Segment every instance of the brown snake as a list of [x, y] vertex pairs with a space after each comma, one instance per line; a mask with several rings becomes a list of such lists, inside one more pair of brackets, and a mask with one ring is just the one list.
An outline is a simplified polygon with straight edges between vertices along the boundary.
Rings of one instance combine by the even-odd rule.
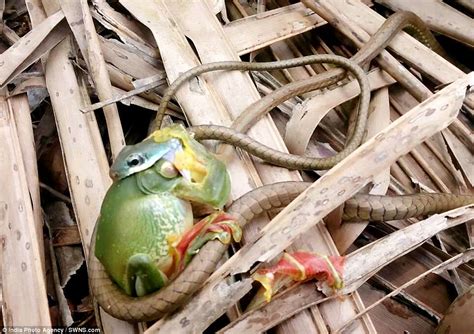
[[[162, 118], [167, 103], [178, 87], [191, 78], [206, 72], [221, 70], [250, 70], [259, 71], [279, 69], [318, 63], [329, 63], [338, 65], [353, 73], [360, 86], [361, 94], [355, 129], [346, 146], [342, 151], [331, 157], [325, 158], [312, 158], [289, 154], [270, 149], [242, 133], [240, 127], [234, 124], [235, 128], [230, 128], [222, 126], [208, 125], [195, 126], [188, 129], [198, 140], [209, 139], [217, 139], [242, 149], [275, 165], [291, 169], [323, 170], [331, 168], [357, 148], [361, 143], [367, 120], [370, 98], [370, 88], [368, 80], [363, 69], [352, 61], [338, 55], [312, 55], [283, 61], [252, 63], [233, 61], [218, 62], [200, 65], [182, 74], [167, 90], [163, 97], [156, 118], [156, 128], [160, 127]], [[293, 86], [288, 90], [284, 90], [284, 95], [275, 100], [270, 97], [271, 105], [265, 105], [268, 99], [258, 101], [247, 108], [243, 113], [250, 116], [244, 120], [248, 126], [242, 130], [247, 130], [251, 123], [268, 112], [275, 106], [291, 97], [313, 90], [329, 86], [344, 78], [346, 71], [339, 68], [334, 76], [332, 71], [316, 76], [317, 80], [313, 82], [306, 82], [302, 85]], [[264, 100], [263, 104], [259, 103]]]
[[[95, 243], [95, 231], [90, 247], [89, 266], [89, 276], [92, 293], [100, 305], [114, 317], [130, 321], [144, 321], [157, 319], [179, 307], [198, 289], [214, 270], [227, 247], [218, 241], [210, 241], [203, 247], [181, 274], [167, 286], [152, 294], [139, 298], [131, 297], [125, 294], [112, 282], [101, 264], [94, 255]], [[233, 123], [237, 130], [215, 126], [201, 126], [191, 128], [198, 139], [218, 139], [250, 151], [267, 161], [292, 168], [329, 168], [356, 148], [360, 143], [365, 126], [366, 111], [362, 110], [364, 102], [362, 97], [360, 105], [357, 125], [348, 145], [337, 155], [323, 161], [316, 159], [291, 155], [273, 150], [251, 139], [238, 131], [246, 131], [255, 121], [271, 109], [290, 97], [333, 84], [345, 77], [345, 70], [335, 69], [305, 80], [291, 83], [275, 91], [250, 106], [243, 115]], [[474, 196], [460, 196], [448, 194], [419, 194], [395, 197], [358, 195], [344, 203], [344, 220], [377, 220], [400, 219], [439, 212], [474, 202]], [[236, 217], [242, 226], [256, 215], [270, 209], [285, 206], [308, 187], [309, 183], [299, 182], [284, 182], [261, 187], [249, 192], [233, 203], [228, 212]], [[399, 31], [408, 25], [416, 25], [419, 32], [428, 43], [434, 38], [421, 23], [420, 19], [411, 13], [401, 12], [391, 16], [370, 40], [351, 60], [340, 61], [340, 57], [324, 56], [313, 56], [310, 61], [338, 62], [357, 75], [359, 68], [351, 62], [355, 62], [363, 66], [379, 53]], [[222, 62], [202, 65], [183, 74], [171, 85], [162, 100], [157, 117], [157, 126], [160, 126], [167, 104], [179, 86], [191, 77], [213, 70], [248, 69], [258, 70], [258, 64], [249, 64], [237, 62]], [[273, 62], [276, 68], [295, 66], [295, 61]], [[360, 78], [362, 95], [368, 96], [369, 85], [363, 87], [364, 78]], [[232, 64], [225, 67], [223, 63]], [[301, 61], [299, 65], [307, 63]], [[266, 69], [270, 69], [268, 63]]]
[[[240, 148], [272, 164], [291, 169], [322, 170], [331, 168], [357, 148], [361, 143], [366, 124], [370, 95], [370, 89], [366, 76], [361, 77], [360, 67], [364, 67], [387, 46], [396, 34], [401, 30], [408, 27], [420, 41], [439, 53], [444, 53], [442, 48], [418, 16], [410, 12], [397, 12], [388, 18], [380, 28], [370, 39], [350, 60], [332, 55], [316, 55], [281, 61], [265, 63], [250, 63], [230, 61], [205, 64], [195, 67], [184, 73], [171, 84], [165, 93], [156, 116], [156, 128], [160, 127], [167, 108], [167, 104], [180, 86], [191, 78], [204, 73], [219, 70], [248, 70], [259, 71], [292, 67], [316, 63], [332, 63], [337, 64], [353, 73], [358, 81], [360, 86], [361, 94], [356, 122], [353, 133], [349, 139], [344, 149], [335, 155], [327, 158], [316, 158], [284, 153], [264, 145], [244, 134], [249, 128], [276, 106], [294, 96], [335, 84], [346, 76], [346, 70], [338, 68], [323, 73], [303, 80], [292, 82], [281, 87], [247, 107], [234, 121], [231, 127], [212, 125], [202, 125], [189, 127], [189, 131], [193, 132], [197, 140], [215, 139]], [[303, 1], [304, 5], [311, 6], [311, 1]]]

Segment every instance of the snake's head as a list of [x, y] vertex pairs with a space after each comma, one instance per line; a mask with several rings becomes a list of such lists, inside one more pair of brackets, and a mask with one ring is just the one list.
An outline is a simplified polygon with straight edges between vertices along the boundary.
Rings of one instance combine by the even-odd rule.
[[148, 192], [159, 192], [168, 191], [183, 199], [209, 205], [216, 208], [222, 208], [227, 201], [230, 190], [230, 180], [225, 165], [196, 140], [180, 125], [173, 125], [166, 128], [156, 131], [143, 141], [135, 145], [127, 146], [120, 152], [110, 170], [111, 177], [115, 180], [119, 180], [131, 175], [138, 173], [142, 188]]

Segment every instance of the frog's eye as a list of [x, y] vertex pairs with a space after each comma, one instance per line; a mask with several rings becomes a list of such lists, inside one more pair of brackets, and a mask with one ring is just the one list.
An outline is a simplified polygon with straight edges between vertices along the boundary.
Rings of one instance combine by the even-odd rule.
[[130, 155], [127, 160], [127, 165], [130, 167], [135, 167], [144, 163], [144, 159], [145, 160], [143, 156], [136, 154], [132, 154], [134, 155]]
[[173, 178], [177, 176], [178, 176], [179, 172], [178, 171], [172, 163], [168, 161], [164, 161], [161, 166], [160, 169], [160, 173], [163, 177], [168, 178]]

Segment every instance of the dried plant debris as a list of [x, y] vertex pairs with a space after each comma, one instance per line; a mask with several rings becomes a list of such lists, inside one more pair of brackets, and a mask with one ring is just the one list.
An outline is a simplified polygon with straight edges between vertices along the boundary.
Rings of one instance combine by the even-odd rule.
[[[473, 78], [474, 8], [468, 1], [330, 0], [217, 0], [213, 1], [47, 0], [0, 0], [0, 33], [0, 184], [4, 185], [0, 197], [1, 278], [2, 326], [53, 326], [102, 328], [106, 333], [169, 332], [335, 332], [460, 332], [466, 328], [474, 281], [472, 262], [474, 239], [472, 204], [428, 217], [401, 219], [373, 224], [367, 215], [362, 223], [343, 222], [345, 202], [357, 194], [398, 195], [422, 193], [474, 194]], [[114, 318], [96, 304], [89, 290], [87, 263], [91, 238], [105, 193], [112, 183], [108, 168], [124, 145], [138, 143], [156, 128], [156, 114], [170, 84], [192, 67], [217, 61], [277, 61], [318, 54], [338, 55], [359, 62], [366, 74], [371, 93], [362, 145], [330, 170], [298, 171], [274, 166], [241, 150], [228, 150], [210, 141], [202, 142], [225, 160], [232, 182], [231, 201], [259, 186], [285, 181], [313, 181], [301, 194], [285, 199], [290, 205], [259, 214], [243, 228], [242, 242], [234, 245], [202, 287], [180, 309], [154, 322], [134, 324]], [[186, 126], [205, 124], [230, 126], [250, 104], [272, 112], [253, 120], [248, 135], [272, 148], [300, 155], [328, 157], [343, 149], [357, 130], [356, 110], [361, 89], [355, 75], [342, 76], [326, 87], [310, 91], [303, 89], [281, 101], [286, 90], [338, 71], [334, 64], [318, 63], [298, 67], [247, 73], [243, 71], [215, 71], [192, 78], [179, 87], [166, 107], [165, 124], [178, 123]], [[360, 60], [358, 52], [392, 14], [410, 11], [418, 15], [435, 36], [431, 48], [417, 40], [416, 31], [408, 29], [394, 37], [373, 61]], [[259, 292], [259, 281], [268, 289]]]
[[63, 289], [70, 279], [83, 264], [84, 260], [81, 247], [73, 247], [73, 244], [80, 245], [80, 239], [75, 231], [77, 227], [71, 218], [68, 208], [64, 202], [53, 202], [45, 208], [45, 213], [54, 246], [58, 248], [55, 251], [60, 273], [60, 284]]

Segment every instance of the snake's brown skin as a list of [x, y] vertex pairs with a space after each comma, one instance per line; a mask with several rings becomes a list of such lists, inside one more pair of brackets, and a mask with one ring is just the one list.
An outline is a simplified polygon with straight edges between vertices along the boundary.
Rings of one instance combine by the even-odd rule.
[[[354, 151], [360, 145], [365, 130], [368, 114], [370, 98], [370, 88], [368, 80], [362, 68], [354, 64], [349, 60], [338, 56], [330, 55], [324, 56], [315, 56], [317, 60], [322, 59], [326, 62], [331, 62], [349, 70], [353, 73], [360, 86], [361, 94], [359, 105], [358, 115], [353, 133], [343, 150], [330, 157], [324, 158], [318, 158], [295, 155], [278, 151], [258, 142], [247, 135], [233, 128], [214, 125], [204, 125], [191, 127], [187, 130], [194, 133], [194, 138], [198, 140], [211, 139], [219, 140], [243, 149], [249, 153], [275, 165], [289, 169], [310, 170], [321, 170], [330, 169]], [[333, 81], [322, 80], [327, 84]], [[309, 89], [306, 85], [303, 89]]]
[[[346, 71], [340, 67], [306, 79], [290, 83], [276, 90], [247, 107], [235, 120], [230, 129], [224, 126], [206, 125], [194, 126], [190, 130], [194, 132], [199, 139], [216, 139], [240, 148], [270, 163], [292, 169], [329, 169], [347, 156], [360, 145], [366, 124], [368, 109], [369, 92], [364, 92], [368, 86], [365, 80], [358, 79], [361, 89], [361, 99], [353, 133], [343, 150], [332, 157], [322, 158], [303, 157], [284, 153], [270, 148], [242, 134], [248, 130], [258, 119], [289, 98], [317, 89], [332, 85], [345, 77]], [[174, 81], [164, 95], [156, 119], [156, 127], [160, 126], [168, 102], [180, 86], [189, 79], [203, 73], [218, 70], [252, 70], [257, 71], [290, 67], [319, 62], [334, 62], [339, 61], [341, 66], [357, 75], [355, 64], [364, 67], [385, 48], [399, 31], [406, 28], [425, 45], [442, 54], [443, 50], [421, 19], [413, 13], [401, 11], [396, 13], [389, 17], [375, 34], [371, 38], [350, 60], [343, 58], [342, 62], [334, 55], [320, 55], [267, 63], [219, 62], [200, 65], [184, 73]], [[301, 1], [310, 8], [314, 8], [314, 3], [310, 1]], [[400, 78], [402, 85], [404, 79]]]
[[[445, 193], [418, 193], [418, 194], [394, 196], [386, 196], [358, 194], [345, 202], [343, 208], [342, 220], [346, 222], [355, 222], [368, 221], [377, 222], [406, 219], [439, 213], [470, 204], [474, 204], [474, 195], [460, 195]], [[241, 226], [252, 219], [257, 215], [269, 210], [286, 206], [311, 185], [311, 182], [288, 181], [265, 185], [254, 190], [244, 195], [234, 202], [228, 212], [235, 217]]]
[[[163, 97], [156, 118], [156, 128], [160, 127], [166, 106], [176, 89], [189, 79], [205, 72], [221, 70], [248, 70], [259, 71], [280, 69], [318, 63], [330, 63], [343, 67], [337, 72], [343, 75], [335, 76], [330, 72], [317, 76], [318, 80], [314, 83], [306, 83], [298, 87], [293, 86], [291, 90], [285, 91], [285, 95], [276, 105], [293, 96], [319, 88], [329, 86], [345, 76], [346, 70], [354, 75], [360, 86], [361, 95], [353, 134], [349, 139], [345, 148], [334, 156], [327, 158], [313, 158], [310, 166], [301, 161], [298, 156], [287, 154], [285, 160], [274, 158], [275, 154], [265, 155], [261, 157], [273, 164], [292, 169], [318, 169], [322, 170], [331, 168], [357, 148], [361, 143], [367, 120], [370, 97], [370, 88], [367, 76], [362, 68], [352, 61], [341, 56], [324, 54], [301, 57], [282, 61], [253, 63], [234, 61], [215, 62], [198, 66], [184, 73], [170, 85]], [[254, 144], [250, 145], [236, 137], [231, 129], [226, 127], [219, 127], [218, 132], [214, 126], [202, 126], [189, 129], [197, 135], [196, 139], [218, 139], [234, 146], [238, 146], [251, 153], [250, 146], [254, 146], [259, 143], [254, 140]], [[262, 110], [258, 102], [246, 109], [245, 114], [259, 117], [254, 111]], [[264, 112], [268, 112], [271, 108], [267, 108]]]
[[[89, 270], [90, 286], [93, 294], [100, 306], [113, 316], [120, 319], [130, 321], [145, 321], [157, 319], [175, 310], [197, 291], [214, 270], [217, 263], [225, 252], [227, 246], [218, 241], [210, 241], [204, 246], [180, 275], [167, 286], [157, 292], [144, 297], [136, 298], [124, 294], [120, 288], [111, 281], [104, 268], [94, 255], [95, 241], [95, 235], [93, 235], [90, 251], [89, 262]], [[343, 215], [343, 220], [352, 221], [364, 221], [369, 220], [378, 221], [409, 218], [441, 212], [464, 205], [474, 203], [474, 196], [469, 196], [446, 194], [419, 194], [393, 197], [385, 196], [357, 195], [344, 204]], [[260, 187], [244, 195], [233, 203], [227, 212], [235, 217], [239, 225], [243, 226], [257, 215], [269, 210], [286, 206], [313, 183], [307, 182], [281, 182]]]
[[[202, 74], [215, 71], [230, 71], [234, 70], [245, 71], [262, 71], [275, 70], [301, 66], [319, 63], [333, 63], [344, 67], [350, 70], [359, 65], [345, 58], [337, 55], [322, 54], [300, 57], [282, 61], [264, 62], [222, 61], [198, 65], [181, 74], [166, 90], [163, 95], [155, 120], [155, 125], [158, 130], [161, 126], [168, 104], [175, 93], [185, 82]], [[328, 82], [325, 84], [326, 80], [320, 87], [325, 87], [335, 82]]]

